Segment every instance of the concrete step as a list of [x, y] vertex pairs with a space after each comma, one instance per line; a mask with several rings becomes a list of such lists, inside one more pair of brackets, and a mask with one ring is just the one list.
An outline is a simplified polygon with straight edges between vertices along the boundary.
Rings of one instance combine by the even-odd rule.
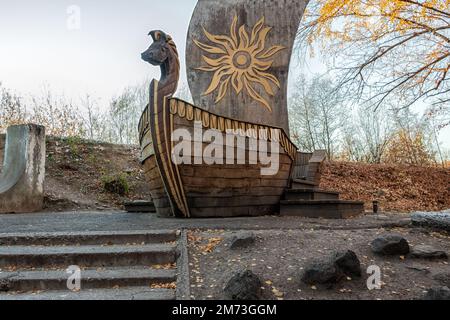
[[314, 182], [306, 180], [300, 179], [292, 179], [292, 184], [291, 188], [294, 189], [314, 189], [318, 187], [318, 185]]
[[161, 230], [157, 231], [138, 231], [116, 232], [92, 232], [62, 233], [34, 233], [12, 234], [0, 234], [0, 245], [9, 245], [7, 246], [20, 245], [24, 246], [31, 245], [41, 245], [45, 246], [54, 245], [102, 245], [139, 244], [147, 244], [169, 242], [177, 241], [177, 232], [173, 230]]
[[314, 218], [337, 219], [343, 219], [357, 216], [364, 213], [364, 202], [337, 200], [284, 200], [280, 202], [280, 216], [294, 216]]
[[59, 267], [66, 268], [71, 265], [77, 265], [81, 267], [138, 266], [150, 266], [154, 264], [162, 264], [175, 263], [177, 255], [176, 252], [176, 244], [150, 244], [152, 245], [128, 246], [36, 246], [32, 247], [28, 246], [20, 246], [0, 247], [0, 268], [4, 267], [13, 266], [16, 268], [38, 267]]
[[284, 195], [285, 200], [339, 200], [339, 192], [328, 191], [317, 189], [290, 189], [285, 192], [285, 197]]
[[175, 291], [171, 289], [154, 289], [147, 287], [128, 287], [130, 288], [106, 289], [94, 289], [82, 290], [78, 292], [74, 292], [66, 290], [14, 294], [0, 294], [0, 300], [94, 300], [98, 301], [103, 300], [175, 300]]
[[[164, 284], [176, 282], [177, 274], [176, 269], [171, 269], [133, 268], [129, 268], [89, 269], [81, 271], [81, 285], [82, 289], [92, 289], [122, 287], [148, 287], [153, 284]], [[67, 281], [70, 275], [63, 270], [41, 270], [39, 271], [0, 272], [0, 291], [14, 292], [18, 291], [23, 292], [36, 291], [40, 290], [44, 291], [53, 290], [67, 290]]]

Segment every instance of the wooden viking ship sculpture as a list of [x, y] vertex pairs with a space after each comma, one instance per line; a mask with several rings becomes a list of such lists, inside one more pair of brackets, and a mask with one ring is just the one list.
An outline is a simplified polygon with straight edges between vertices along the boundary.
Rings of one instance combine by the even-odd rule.
[[[150, 102], [143, 113], [139, 126], [142, 160], [149, 181], [152, 198], [158, 213], [165, 216], [192, 217], [261, 215], [276, 212], [281, 198], [288, 184], [292, 166], [297, 150], [282, 129], [223, 117], [172, 97], [177, 87], [179, 75], [179, 65], [177, 49], [171, 37], [161, 31], [152, 31], [153, 45], [141, 55], [145, 61], [161, 67], [161, 77], [159, 81], [153, 80], [150, 86]], [[246, 159], [249, 159], [250, 148], [247, 140], [259, 138], [269, 141], [279, 142], [282, 148], [279, 152], [279, 169], [276, 174], [263, 176], [261, 172], [264, 165], [260, 164], [238, 163], [232, 159], [224, 159], [223, 164], [199, 164], [193, 153], [190, 163], [177, 164], [172, 157], [175, 144], [172, 138], [176, 129], [185, 129], [193, 138], [196, 123], [204, 129], [211, 129], [224, 136], [222, 141], [226, 141], [226, 132], [233, 132], [237, 140], [239, 136], [246, 140], [244, 154]], [[237, 146], [225, 156], [236, 155], [243, 151]], [[208, 144], [202, 141], [200, 156], [203, 156]], [[248, 132], [263, 135], [265, 137], [247, 136]], [[192, 145], [197, 141], [191, 141]]]
[[[142, 59], [162, 69], [160, 81], [153, 80], [150, 86], [150, 100], [142, 115], [139, 125], [141, 158], [148, 181], [153, 201], [159, 215], [181, 217], [220, 217], [265, 215], [278, 213], [286, 192], [291, 187], [295, 162], [298, 157], [298, 150], [288, 137], [287, 84], [290, 59], [297, 29], [308, 0], [247, 1], [199, 0], [189, 27], [187, 47], [187, 63], [188, 79], [195, 105], [173, 97], [179, 81], [180, 63], [176, 46], [172, 38], [162, 31], [149, 32], [154, 42], [142, 55]], [[277, 161], [276, 170], [264, 173], [269, 163], [261, 161], [260, 150], [266, 150], [266, 156]], [[206, 130], [210, 136], [208, 140], [203, 134]]]

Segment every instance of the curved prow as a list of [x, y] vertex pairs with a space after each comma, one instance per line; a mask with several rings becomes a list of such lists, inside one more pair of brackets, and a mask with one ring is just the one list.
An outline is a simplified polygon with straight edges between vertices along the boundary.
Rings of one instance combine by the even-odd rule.
[[160, 30], [154, 30], [149, 33], [153, 40], [153, 42], [147, 50], [141, 54], [141, 58], [152, 65], [156, 66], [160, 66], [161, 72], [161, 77], [159, 81], [159, 89], [164, 96], [172, 96], [176, 91], [178, 85], [180, 73], [180, 67], [179, 56], [176, 45], [171, 36]]
[[45, 175], [45, 127], [29, 124], [9, 127], [7, 131], [3, 169], [0, 175], [0, 213], [11, 213], [32, 212], [41, 210], [43, 206], [43, 187]]

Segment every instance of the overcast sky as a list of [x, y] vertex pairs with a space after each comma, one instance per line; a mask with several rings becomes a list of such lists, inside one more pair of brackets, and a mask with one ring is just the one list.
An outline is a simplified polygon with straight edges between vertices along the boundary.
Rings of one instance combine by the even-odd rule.
[[[76, 101], [87, 94], [100, 98], [99, 105], [106, 106], [112, 97], [116, 96], [127, 86], [141, 83], [147, 78], [159, 78], [159, 70], [141, 61], [140, 54], [152, 43], [147, 34], [150, 30], [160, 29], [172, 35], [179, 49], [181, 58], [185, 56], [185, 44], [188, 24], [197, 0], [134, 0], [130, 1], [92, 0], [0, 0], [0, 81], [8, 88], [22, 94], [40, 94], [46, 84], [51, 90]], [[308, 61], [306, 71], [296, 63], [292, 64], [290, 76], [291, 82], [301, 72], [308, 74], [325, 72], [325, 67], [316, 59]], [[441, 139], [450, 147], [450, 129]], [[182, 66], [182, 81], [185, 81], [184, 60]]]
[[[123, 1], [93, 0], [20, 0], [12, 1], [0, 0], [0, 80], [8, 87], [18, 91], [35, 93], [40, 91], [44, 83], [49, 84], [51, 88], [70, 97], [75, 97], [89, 92], [106, 99], [120, 92], [123, 87], [141, 82], [145, 77], [158, 77], [158, 69], [150, 66], [140, 60], [140, 53], [146, 49], [151, 42], [147, 35], [150, 30], [157, 28], [172, 34], [183, 53], [186, 31], [196, 0], [175, 0], [165, 1], [143, 0]], [[76, 27], [76, 18], [77, 6], [80, 10], [80, 27]]]

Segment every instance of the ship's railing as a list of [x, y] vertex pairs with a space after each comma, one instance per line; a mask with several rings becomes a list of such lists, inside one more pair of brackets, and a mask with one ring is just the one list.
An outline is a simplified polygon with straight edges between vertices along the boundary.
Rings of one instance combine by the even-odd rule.
[[172, 98], [170, 101], [170, 113], [173, 115], [177, 115], [190, 121], [200, 121], [205, 129], [214, 129], [226, 133], [229, 129], [241, 135], [246, 135], [250, 138], [258, 139], [258, 138], [270, 141], [279, 142], [289, 157], [294, 161], [297, 153], [297, 148], [293, 142], [289, 138], [283, 129], [281, 128], [257, 124], [229, 118], [220, 116], [204, 110], [180, 99], [176, 98]]

